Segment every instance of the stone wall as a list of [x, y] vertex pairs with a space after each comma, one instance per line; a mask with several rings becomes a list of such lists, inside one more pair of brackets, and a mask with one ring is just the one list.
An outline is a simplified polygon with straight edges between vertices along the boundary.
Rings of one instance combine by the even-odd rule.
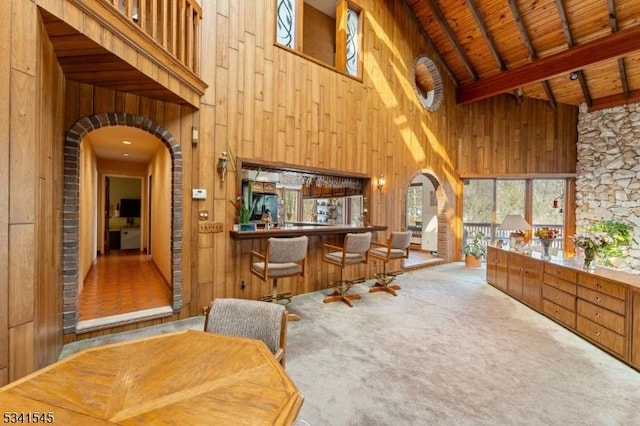
[[634, 104], [597, 111], [589, 113], [584, 103], [579, 108], [577, 152], [576, 207], [576, 224], [578, 232], [591, 223], [601, 220], [613, 220], [626, 222], [634, 226], [634, 240], [627, 251], [628, 258], [614, 261], [616, 267], [640, 273], [640, 104]]

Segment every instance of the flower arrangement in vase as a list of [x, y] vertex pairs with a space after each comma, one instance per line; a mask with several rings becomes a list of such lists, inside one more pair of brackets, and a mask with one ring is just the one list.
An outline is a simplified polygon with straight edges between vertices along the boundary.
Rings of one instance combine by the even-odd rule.
[[551, 258], [549, 251], [550, 246], [553, 240], [559, 236], [559, 230], [547, 227], [543, 227], [537, 229], [534, 233], [535, 237], [539, 238], [543, 249], [542, 259], [546, 260], [550, 260]]
[[585, 256], [583, 267], [584, 270], [593, 271], [595, 268], [595, 256], [612, 243], [611, 237], [607, 234], [602, 232], [597, 232], [595, 233], [581, 233], [577, 234], [572, 237], [574, 245], [583, 249]]

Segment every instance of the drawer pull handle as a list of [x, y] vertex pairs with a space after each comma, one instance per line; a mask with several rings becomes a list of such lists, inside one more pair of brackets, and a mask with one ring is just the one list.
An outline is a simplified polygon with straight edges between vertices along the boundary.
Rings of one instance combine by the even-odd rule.
[[600, 297], [596, 297], [595, 301], [596, 300], [598, 302], [602, 301], [601, 300], [601, 298]]
[[596, 283], [596, 288], [601, 288], [602, 287], [600, 283]]
[[598, 331], [597, 331], [594, 333], [596, 337], [599, 337], [600, 336], [600, 332]]
[[600, 317], [600, 313], [595, 313], [595, 315], [598, 319]]

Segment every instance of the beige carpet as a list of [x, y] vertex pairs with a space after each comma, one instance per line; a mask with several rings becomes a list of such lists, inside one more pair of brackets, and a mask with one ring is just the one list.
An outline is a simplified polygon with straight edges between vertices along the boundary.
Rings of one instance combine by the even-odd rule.
[[460, 262], [403, 274], [397, 281], [403, 287], [396, 297], [382, 293], [367, 293], [369, 283], [353, 288], [364, 297], [351, 308], [341, 303], [322, 304], [322, 292], [296, 297], [290, 308], [301, 315], [302, 320], [289, 326], [287, 370], [306, 397], [299, 416], [315, 426], [326, 425], [640, 425], [640, 374], [558, 325], [486, 284], [485, 269], [468, 269]]
[[[486, 284], [485, 269], [466, 269], [460, 262], [403, 274], [397, 281], [402, 287], [397, 297], [382, 293], [367, 293], [371, 281], [353, 288], [364, 297], [352, 309], [341, 303], [323, 304], [324, 291], [295, 297], [289, 308], [303, 319], [289, 324], [287, 370], [306, 398], [299, 416], [314, 426], [331, 425], [640, 425], [640, 374], [558, 325]], [[178, 322], [66, 345], [62, 357], [85, 347], [186, 328], [202, 328], [202, 316]]]

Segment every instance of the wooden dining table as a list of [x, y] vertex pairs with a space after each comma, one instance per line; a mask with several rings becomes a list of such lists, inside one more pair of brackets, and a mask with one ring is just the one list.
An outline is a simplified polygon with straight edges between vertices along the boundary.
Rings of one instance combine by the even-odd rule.
[[38, 417], [37, 422], [69, 425], [136, 424], [164, 424], [187, 425], [204, 424], [227, 425], [287, 425], [294, 421], [303, 402], [303, 396], [267, 347], [262, 341], [192, 330], [188, 330], [87, 349], [39, 370], [0, 389], [0, 408], [7, 423], [35, 423], [34, 418]]

